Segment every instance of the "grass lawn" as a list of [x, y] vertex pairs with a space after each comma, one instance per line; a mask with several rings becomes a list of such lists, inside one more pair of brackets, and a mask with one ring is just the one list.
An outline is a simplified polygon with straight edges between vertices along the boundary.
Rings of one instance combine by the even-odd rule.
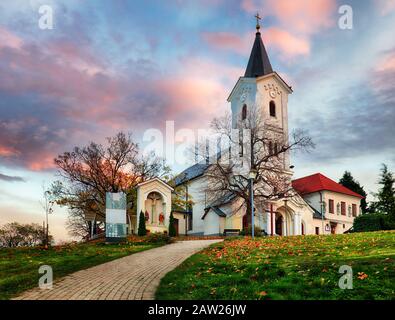
[[[395, 232], [382, 232], [360, 233], [344, 235], [321, 236], [271, 237], [258, 238], [254, 241], [249, 238], [228, 239], [221, 243], [212, 246], [191, 257], [163, 278], [156, 294], [156, 299], [288, 299], [293, 300], [304, 299], [395, 299]], [[341, 290], [338, 284], [341, 275], [338, 268], [343, 265], [351, 266], [353, 271], [353, 290]]]
[[11, 249], [5, 248], [0, 249], [0, 300], [8, 299], [17, 294], [25, 290], [38, 286], [38, 280], [41, 275], [37, 272], [41, 265], [47, 265], [52, 266], [54, 279], [58, 278], [79, 270], [84, 269], [138, 252], [159, 246], [159, 244], [120, 244], [106, 245], [103, 243], [87, 243], [85, 244], [74, 244], [70, 245], [53, 247], [47, 250], [40, 248], [15, 248]]

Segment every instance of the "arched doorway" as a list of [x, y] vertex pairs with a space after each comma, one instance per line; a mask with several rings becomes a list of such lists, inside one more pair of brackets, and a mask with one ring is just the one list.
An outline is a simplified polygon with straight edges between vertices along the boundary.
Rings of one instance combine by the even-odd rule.
[[282, 215], [278, 215], [276, 218], [275, 223], [275, 233], [280, 236], [284, 235], [283, 234], [283, 220], [284, 220]]

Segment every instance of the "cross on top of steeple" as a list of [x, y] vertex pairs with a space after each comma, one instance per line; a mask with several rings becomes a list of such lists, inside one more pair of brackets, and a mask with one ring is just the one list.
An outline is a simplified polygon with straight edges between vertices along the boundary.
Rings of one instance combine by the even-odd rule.
[[254, 17], [255, 17], [257, 22], [256, 27], [257, 31], [259, 32], [261, 26], [260, 25], [260, 20], [262, 19], [259, 14], [258, 12]]

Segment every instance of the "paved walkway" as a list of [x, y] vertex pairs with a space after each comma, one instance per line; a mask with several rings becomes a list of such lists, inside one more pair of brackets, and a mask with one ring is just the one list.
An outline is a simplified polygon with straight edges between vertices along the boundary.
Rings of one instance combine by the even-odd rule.
[[194, 241], [183, 241], [137, 253], [106, 263], [84, 270], [76, 272], [54, 282], [52, 290], [47, 290], [36, 288], [25, 292], [15, 299], [36, 300], [146, 300], [154, 299], [155, 292], [162, 277], [167, 273], [175, 268], [191, 255], [211, 244], [218, 242], [223, 240], [198, 240]]

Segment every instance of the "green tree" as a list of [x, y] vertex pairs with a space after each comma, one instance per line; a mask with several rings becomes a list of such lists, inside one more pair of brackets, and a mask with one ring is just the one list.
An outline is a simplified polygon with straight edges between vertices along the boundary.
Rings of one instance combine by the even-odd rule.
[[339, 181], [340, 184], [349, 189], [359, 194], [364, 197], [361, 201], [360, 206], [362, 213], [367, 213], [368, 211], [367, 201], [366, 200], [367, 194], [364, 190], [363, 186], [361, 186], [359, 182], [355, 180], [351, 173], [349, 171], [345, 171], [342, 178]]
[[169, 236], [171, 237], [175, 237], [176, 235], [176, 231], [174, 223], [175, 221], [173, 214], [173, 213], [170, 214], [169, 225]]
[[172, 210], [175, 211], [183, 210], [190, 211], [192, 207], [195, 203], [193, 201], [192, 196], [186, 191], [188, 190], [186, 185], [184, 185], [174, 186], [174, 183], [168, 183], [174, 188], [174, 192], [172, 194]]
[[141, 210], [140, 214], [139, 219], [138, 236], [145, 236], [147, 234], [146, 225], [145, 216], [143, 212]]
[[394, 184], [395, 180], [392, 172], [388, 170], [388, 165], [382, 164], [381, 172], [380, 176], [379, 185], [381, 185], [379, 192], [375, 194], [376, 201], [372, 204], [372, 209], [376, 212], [389, 214], [395, 220], [395, 193]]

